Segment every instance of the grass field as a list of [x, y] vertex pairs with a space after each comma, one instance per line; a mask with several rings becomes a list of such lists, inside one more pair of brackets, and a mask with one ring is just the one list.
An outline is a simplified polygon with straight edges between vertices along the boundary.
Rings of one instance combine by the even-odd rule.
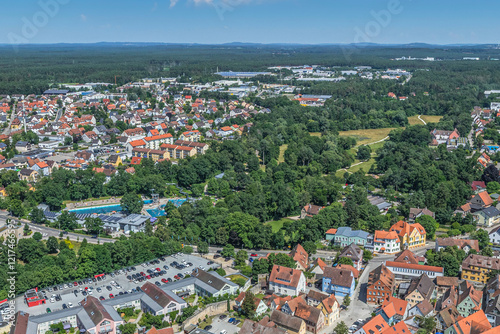
[[344, 136], [356, 138], [357, 142], [356, 146], [364, 145], [375, 142], [379, 141], [387, 137], [390, 132], [396, 128], [382, 128], [380, 129], [367, 129], [359, 130], [343, 131], [339, 132], [339, 136]]
[[[427, 123], [438, 123], [441, 119], [444, 116], [435, 116], [425, 115], [421, 115], [421, 119], [425, 121]], [[414, 115], [416, 116], [409, 117], [408, 120], [410, 125], [423, 125], [419, 118], [418, 120], [418, 115]]]
[[310, 132], [309, 134], [312, 136], [320, 137], [323, 135], [319, 132]]
[[285, 161], [284, 159], [284, 155], [287, 148], [288, 148], [288, 144], [285, 144], [280, 146], [280, 152], [278, 160], [278, 163], [281, 163]]
[[273, 233], [275, 233], [279, 231], [282, 227], [285, 222], [291, 222], [292, 220], [284, 218], [280, 219], [282, 220], [275, 221], [271, 221], [264, 224], [266, 225], [270, 225], [272, 228]]

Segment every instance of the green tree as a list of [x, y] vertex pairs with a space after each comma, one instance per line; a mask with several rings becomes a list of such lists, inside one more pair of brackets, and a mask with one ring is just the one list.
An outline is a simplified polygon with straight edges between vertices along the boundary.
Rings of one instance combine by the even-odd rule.
[[9, 210], [13, 216], [17, 217], [21, 217], [25, 215], [25, 209], [21, 200], [17, 199], [12, 199], [11, 201], [10, 199]]
[[487, 192], [490, 194], [494, 194], [499, 192], [500, 190], [500, 183], [496, 181], [492, 181], [487, 184]]
[[334, 329], [334, 332], [337, 334], [348, 334], [349, 330], [347, 326], [344, 322], [345, 321], [340, 321], [342, 322], [338, 323]]
[[435, 318], [431, 317], [418, 317], [417, 320], [418, 325], [428, 333], [432, 333], [435, 331], [436, 327], [436, 323]]
[[51, 254], [57, 253], [59, 246], [59, 244], [56, 237], [52, 236], [50, 236], [47, 241], [46, 243], [47, 251]]
[[475, 232], [476, 233], [471, 234], [471, 239], [473, 239], [478, 240], [479, 248], [482, 249], [489, 245], [489, 235], [487, 231], [483, 229], [480, 229]]
[[246, 263], [247, 258], [248, 260], [248, 254], [245, 250], [241, 250], [237, 252], [235, 259], [235, 264], [237, 267], [244, 266]]
[[351, 301], [349, 295], [348, 295], [344, 298], [343, 303], [343, 305], [347, 308], [350, 304]]
[[65, 210], [58, 216], [57, 220], [57, 224], [56, 226], [63, 230], [73, 230], [77, 228], [78, 226], [76, 215]]
[[370, 251], [365, 249], [364, 251], [363, 249], [363, 259], [367, 261], [371, 260], [372, 258], [373, 260], [373, 255]]
[[143, 201], [140, 196], [134, 193], [127, 193], [121, 198], [120, 203], [121, 206], [123, 210], [124, 211], [130, 214], [137, 214], [141, 213], [144, 204]]
[[352, 266], [354, 265], [352, 259], [351, 259], [347, 257], [341, 257], [338, 262], [340, 264], [348, 265]]
[[35, 232], [32, 237], [34, 240], [38, 241], [42, 240], [43, 236], [40, 232]]
[[439, 224], [435, 219], [430, 216], [426, 215], [422, 215], [416, 219], [416, 222], [421, 224], [424, 229], [425, 229], [427, 236], [428, 239], [434, 239], [436, 230], [439, 228]]
[[221, 253], [221, 256], [226, 257], [235, 257], [235, 249], [233, 245], [229, 244], [228, 244], [224, 246]]
[[209, 246], [207, 242], [201, 241], [200, 243], [199, 241], [197, 248], [197, 252], [201, 254], [208, 254], [209, 252]]
[[244, 299], [241, 307], [242, 311], [243, 314], [252, 319], [255, 315], [256, 306], [255, 305], [255, 298], [253, 294], [249, 291], [248, 290], [245, 294], [245, 299]]
[[371, 155], [371, 149], [370, 147], [366, 145], [361, 145], [363, 146], [358, 147], [358, 150], [356, 156], [358, 160], [366, 160], [370, 159]]
[[104, 224], [100, 218], [98, 217], [86, 217], [85, 220], [85, 227], [88, 233], [91, 234], [96, 235], [100, 233], [102, 233]]
[[133, 334], [136, 332], [137, 328], [136, 324], [134, 323], [127, 323], [119, 326], [119, 328], [122, 334]]
[[311, 241], [307, 241], [303, 243], [303, 247], [306, 252], [310, 255], [315, 254], [317, 250], [317, 246], [315, 242]]
[[45, 216], [43, 210], [40, 209], [35, 207], [30, 213], [29, 217], [32, 223], [37, 224], [44, 224], [45, 222]]
[[28, 224], [26, 223], [23, 228], [23, 233], [24, 235], [28, 235], [29, 234], [31, 230]]

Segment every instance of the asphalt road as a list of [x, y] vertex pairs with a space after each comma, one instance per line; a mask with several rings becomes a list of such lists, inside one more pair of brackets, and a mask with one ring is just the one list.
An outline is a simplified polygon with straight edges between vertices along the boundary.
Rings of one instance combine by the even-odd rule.
[[[72, 282], [67, 282], [70, 286], [62, 290], [49, 292], [47, 288], [42, 289], [46, 294], [48, 298], [46, 304], [32, 307], [28, 307], [24, 300], [23, 296], [20, 296], [15, 299], [16, 305], [16, 311], [23, 311], [27, 312], [31, 315], [37, 315], [46, 313], [46, 308], [50, 308], [52, 312], [62, 309], [64, 304], [72, 303], [74, 307], [85, 298], [80, 290], [85, 290], [85, 287], [93, 288], [92, 296], [98, 298], [102, 296], [108, 299], [111, 292], [117, 298], [119, 298], [119, 293], [127, 291], [137, 287], [141, 287], [147, 281], [138, 282], [128, 281], [127, 276], [136, 273], [145, 272], [149, 269], [159, 268], [164, 271], [164, 265], [169, 266], [166, 274], [158, 277], [146, 280], [152, 283], [159, 282], [164, 285], [161, 281], [162, 278], [170, 278], [175, 281], [174, 276], [179, 273], [183, 274], [187, 271], [191, 272], [195, 268], [202, 266], [207, 270], [211, 267], [218, 268], [218, 264], [207, 265], [207, 260], [196, 255], [190, 255], [182, 254], [175, 257], [170, 256], [165, 258], [165, 262], [160, 260], [160, 264], [152, 264], [148, 266], [142, 266], [141, 264], [135, 265], [136, 270], [114, 276], [107, 275], [105, 280], [99, 282], [74, 286]], [[187, 262], [191, 262], [193, 266], [181, 270], [171, 267], [170, 263], [174, 261], [181, 262], [183, 259]], [[57, 294], [61, 295], [61, 301], [50, 302], [50, 297]], [[118, 283], [121, 288], [117, 288], [110, 283], [113, 281]], [[105, 286], [111, 286], [112, 290], [108, 291]], [[74, 290], [78, 290], [77, 296], [74, 295]], [[97, 288], [103, 290], [98, 293]]]

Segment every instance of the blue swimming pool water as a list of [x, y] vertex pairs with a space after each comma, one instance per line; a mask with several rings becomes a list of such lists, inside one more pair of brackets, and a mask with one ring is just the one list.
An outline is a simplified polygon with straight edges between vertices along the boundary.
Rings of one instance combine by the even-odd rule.
[[[94, 214], [92, 213], [101, 214], [105, 214], [110, 213], [114, 211], [119, 212], [123, 210], [119, 204], [114, 204], [112, 205], [101, 206], [95, 207], [85, 208], [69, 210], [69, 212], [72, 212], [76, 214]], [[144, 204], [149, 204], [153, 203], [153, 200], [149, 199], [144, 201]]]
[[[163, 205], [158, 208], [152, 209], [147, 209], [146, 211], [153, 217], [167, 216], [164, 210], [165, 205]], [[177, 207], [181, 206], [185, 201], [186, 203], [186, 199], [171, 199], [168, 201], [172, 203]]]
[[[113, 211], [118, 212], [122, 211], [121, 205], [117, 204], [102, 206], [95, 207], [85, 208], [69, 210], [69, 212], [72, 212], [76, 214], [103, 214], [112, 213]], [[160, 208], [152, 209], [145, 210], [153, 217], [157, 217], [166, 215], [163, 209], [164, 205], [163, 204]], [[169, 201], [173, 203], [177, 207], [181, 206], [187, 199], [170, 199]], [[153, 203], [153, 200], [149, 199], [144, 201], [144, 204], [149, 204]]]

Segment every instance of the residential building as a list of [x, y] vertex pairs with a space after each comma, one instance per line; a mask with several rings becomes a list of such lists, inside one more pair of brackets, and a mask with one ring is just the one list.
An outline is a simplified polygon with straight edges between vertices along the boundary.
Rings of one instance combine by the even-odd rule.
[[483, 292], [475, 289], [474, 286], [467, 281], [464, 281], [459, 284], [458, 289], [458, 297], [456, 306], [461, 316], [466, 317], [474, 313], [482, 308]]
[[340, 253], [339, 258], [346, 257], [352, 260], [354, 268], [358, 270], [358, 271], [361, 270], [363, 262], [363, 250], [355, 244], [351, 242], [351, 244], [345, 247]]
[[279, 294], [284, 295], [298, 296], [300, 292], [305, 292], [306, 288], [306, 280], [304, 275], [302, 271], [297, 269], [293, 269], [277, 265], [274, 265], [271, 272], [269, 279], [269, 290]]
[[168, 293], [161, 288], [150, 282], [146, 282], [140, 289], [155, 303], [149, 303], [149, 304], [145, 311], [149, 311], [155, 315], [166, 315], [171, 312], [177, 311], [180, 312], [183, 308], [187, 307], [187, 303], [182, 299], [171, 293]]
[[462, 263], [462, 269], [461, 278], [470, 281], [474, 283], [480, 283], [485, 284], [488, 279], [488, 274], [493, 270], [500, 270], [500, 259], [474, 254], [470, 254]]
[[322, 286], [321, 290], [330, 294], [335, 294], [335, 296], [345, 297], [346, 296], [352, 297], [355, 287], [355, 279], [353, 274], [351, 271], [344, 269], [340, 269], [332, 267], [326, 267], [323, 275], [322, 282]]
[[499, 223], [500, 223], [500, 210], [498, 210], [495, 206], [491, 206], [475, 212], [473, 214], [477, 225], [481, 227], [490, 227]]
[[312, 217], [318, 214], [324, 207], [315, 205], [309, 203], [301, 209], [300, 219], [303, 219], [307, 217]]
[[294, 260], [296, 264], [296, 268], [303, 271], [309, 269], [308, 263], [309, 261], [309, 256], [308, 254], [303, 247], [299, 244], [297, 244], [290, 253], [290, 255]]
[[409, 317], [417, 316], [418, 317], [424, 317], [433, 316], [435, 312], [434, 309], [433, 305], [431, 304], [429, 300], [423, 300], [417, 304], [409, 309], [408, 314]]
[[368, 281], [367, 286], [367, 304], [381, 304], [388, 298], [394, 294], [395, 288], [395, 278], [393, 273], [383, 264], [378, 267], [370, 272]]
[[436, 310], [436, 329], [442, 332], [443, 331], [448, 328], [455, 324], [458, 320], [463, 318], [458, 311], [454, 305], [451, 305], [451, 306], [444, 309], [440, 311]]
[[444, 330], [444, 334], [461, 334], [468, 333], [466, 334], [482, 333], [486, 333], [490, 328], [491, 330], [491, 325], [488, 320], [483, 310], [480, 310], [469, 316], [457, 321], [456, 323]]
[[134, 148], [131, 153], [132, 153], [132, 159], [135, 158], [146, 158], [151, 159], [155, 162], [159, 160], [165, 160], [170, 158], [169, 154], [167, 151], [161, 150], [156, 150], [145, 148]]
[[431, 279], [424, 273], [418, 278], [414, 278], [411, 282], [406, 295], [405, 299], [408, 303], [410, 308], [425, 300], [429, 301], [429, 300], [435, 296], [435, 285]]
[[330, 241], [332, 241], [334, 239], [336, 232], [337, 234], [337, 229], [332, 228], [328, 230], [327, 230], [325, 234], [326, 234], [325, 236], [325, 240]]
[[247, 319], [246, 318], [238, 334], [286, 334], [287, 332], [286, 330], [276, 327], [278, 326], [271, 321], [267, 316], [261, 320], [262, 321], [257, 322]]
[[[267, 312], [268, 308], [266, 304], [260, 299], [256, 297], [254, 297], [255, 309], [255, 314], [257, 317], [260, 316], [266, 312]], [[236, 310], [241, 311], [242, 306], [244, 301], [246, 297], [246, 293], [245, 292], [241, 292], [235, 300], [235, 306]]]
[[424, 265], [404, 263], [400, 262], [390, 261], [386, 261], [386, 265], [389, 270], [394, 274], [396, 278], [401, 279], [399, 278], [405, 279], [419, 277], [424, 274], [428, 275], [432, 279], [439, 276], [444, 276], [444, 268], [442, 267]]
[[448, 238], [436, 238], [435, 247], [435, 251], [437, 252], [447, 247], [451, 247], [456, 246], [460, 249], [464, 250], [467, 255], [471, 249], [473, 249], [477, 252], [479, 252], [479, 249], [478, 240], [466, 239], [456, 238], [450, 237]]
[[298, 296], [287, 302], [281, 307], [281, 311], [285, 313], [301, 319], [305, 321], [306, 327], [306, 331], [316, 333], [324, 327], [325, 321], [323, 312], [318, 308], [307, 304], [305, 300], [303, 294], [302, 296]]
[[119, 165], [123, 164], [122, 160], [120, 156], [116, 154], [112, 155], [111, 155], [108, 160], [108, 163], [114, 166], [114, 167], [118, 167]]
[[400, 252], [400, 241], [397, 233], [393, 231], [389, 231], [391, 232], [377, 230], [374, 235], [373, 242], [373, 247], [374, 253], [393, 254]]
[[493, 229], [489, 232], [489, 239], [492, 244], [496, 245], [500, 244], [500, 226]]
[[322, 300], [320, 304], [316, 306], [323, 313], [325, 321], [325, 326], [331, 326], [339, 319], [340, 315], [340, 306], [334, 295], [331, 295], [327, 298]]
[[295, 317], [285, 313], [278, 310], [274, 310], [271, 314], [270, 320], [276, 324], [280, 328], [285, 330], [291, 334], [306, 334], [306, 325], [304, 321], [300, 318]]
[[396, 232], [400, 240], [400, 245], [401, 249], [412, 249], [425, 246], [426, 240], [426, 232], [424, 228], [418, 223], [409, 224], [408, 222], [403, 221], [399, 221], [390, 228], [390, 232]]
[[176, 140], [174, 144], [180, 146], [188, 147], [192, 147], [196, 148], [197, 155], [198, 154], [205, 154], [209, 148], [209, 145], [205, 143], [197, 142], [190, 141]]
[[424, 215], [431, 216], [429, 217], [435, 218], [435, 213], [431, 211], [426, 208], [421, 209], [419, 208], [410, 208], [409, 217], [409, 222], [415, 222], [416, 219]]
[[189, 157], [195, 156], [197, 151], [195, 147], [180, 146], [176, 145], [166, 144], [161, 144], [160, 149], [168, 151], [170, 159], [183, 159]]
[[335, 245], [339, 245], [345, 247], [353, 243], [357, 245], [364, 246], [368, 241], [370, 234], [367, 232], [359, 230], [353, 230], [349, 227], [339, 227], [333, 237], [332, 240]]
[[353, 333], [356, 334], [369, 334], [382, 333], [387, 329], [391, 328], [388, 323], [384, 320], [382, 316], [379, 314], [372, 318], [359, 329]]
[[449, 289], [453, 287], [457, 288], [458, 286], [458, 277], [451, 277], [439, 276], [434, 279], [436, 286], [437, 297], [438, 296], [439, 297], [446, 293]]
[[23, 168], [18, 172], [18, 176], [21, 181], [34, 182], [38, 179], [38, 174], [39, 173], [34, 170], [26, 168]]
[[315, 274], [315, 277], [317, 280], [322, 279], [324, 272], [324, 271], [327, 266], [325, 262], [320, 258], [316, 258], [310, 268], [311, 268], [310, 271], [311, 273]]
[[381, 315], [386, 322], [390, 325], [394, 324], [406, 319], [408, 312], [408, 302], [402, 299], [397, 298], [390, 295], [383, 303], [375, 312], [376, 315]]

